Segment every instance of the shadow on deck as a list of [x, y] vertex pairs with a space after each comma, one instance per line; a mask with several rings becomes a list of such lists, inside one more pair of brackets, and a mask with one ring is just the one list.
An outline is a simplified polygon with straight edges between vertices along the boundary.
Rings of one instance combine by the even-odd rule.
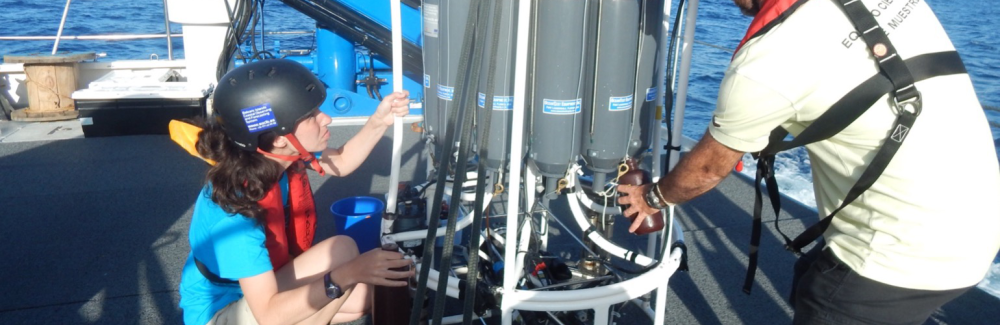
[[[182, 324], [178, 290], [181, 267], [189, 249], [187, 237], [192, 205], [202, 185], [206, 165], [177, 148], [166, 136], [130, 136], [38, 142], [0, 143], [0, 201], [0, 260], [6, 261], [0, 268], [0, 324]], [[753, 193], [750, 181], [732, 175], [718, 188], [679, 209], [688, 247], [690, 271], [670, 278], [667, 324], [788, 324], [792, 314], [786, 300], [794, 257], [784, 252], [769, 213], [765, 213], [766, 230], [762, 239], [760, 265], [753, 294], [747, 297], [740, 289], [744, 277]], [[334, 234], [328, 207], [336, 199], [357, 195], [381, 196], [388, 185], [390, 131], [361, 170], [345, 178], [311, 178], [320, 217], [318, 239]], [[942, 309], [928, 324], [991, 324], [1000, 318], [998, 299], [975, 289]], [[785, 232], [796, 233], [816, 219], [814, 211], [786, 200], [779, 222]], [[404, 152], [402, 180], [421, 178], [426, 167], [417, 148]], [[643, 248], [645, 242], [620, 230], [615, 238]], [[405, 148], [416, 148], [416, 137], [408, 133]], [[336, 130], [332, 138], [344, 138], [354, 130]], [[645, 316], [634, 315], [638, 325], [646, 323]], [[562, 240], [554, 233], [553, 242]]]

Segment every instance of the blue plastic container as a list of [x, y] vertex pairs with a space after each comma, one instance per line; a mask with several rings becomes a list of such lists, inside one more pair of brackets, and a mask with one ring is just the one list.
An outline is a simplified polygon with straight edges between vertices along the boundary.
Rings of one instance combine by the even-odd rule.
[[384, 208], [384, 204], [381, 200], [371, 197], [358, 196], [342, 199], [337, 201], [331, 205], [331, 211], [334, 216], [336, 234], [341, 235], [346, 235], [352, 238], [357, 244], [359, 250], [362, 254], [379, 246], [379, 240], [382, 215]]

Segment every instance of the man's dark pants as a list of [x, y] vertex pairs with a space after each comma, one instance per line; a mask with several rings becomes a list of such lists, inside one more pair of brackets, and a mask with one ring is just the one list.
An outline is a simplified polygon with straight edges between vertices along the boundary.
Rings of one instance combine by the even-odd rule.
[[828, 250], [824, 249], [822, 243], [817, 243], [813, 249], [801, 256], [795, 267], [791, 298], [795, 313], [792, 324], [923, 324], [936, 309], [970, 289], [972, 287], [941, 291], [918, 290], [897, 287], [885, 284], [860, 276]]

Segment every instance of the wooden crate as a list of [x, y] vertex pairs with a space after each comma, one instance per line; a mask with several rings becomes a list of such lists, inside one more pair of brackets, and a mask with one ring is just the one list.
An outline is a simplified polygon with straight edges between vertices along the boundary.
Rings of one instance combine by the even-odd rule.
[[11, 114], [11, 119], [17, 121], [47, 121], [73, 119], [79, 117], [71, 94], [77, 90], [78, 76], [78, 65], [80, 61], [91, 60], [96, 57], [94, 53], [83, 53], [79, 54], [41, 55], [16, 56], [12, 55], [4, 55], [4, 63], [23, 63], [27, 86], [28, 108], [15, 111]]

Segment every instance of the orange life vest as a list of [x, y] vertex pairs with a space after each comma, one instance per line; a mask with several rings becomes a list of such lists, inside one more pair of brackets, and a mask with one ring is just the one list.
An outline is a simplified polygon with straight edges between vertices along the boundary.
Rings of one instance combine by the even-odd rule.
[[305, 164], [301, 161], [296, 161], [287, 170], [289, 192], [288, 196], [289, 206], [288, 210], [289, 214], [287, 223], [280, 182], [276, 183], [258, 203], [266, 214], [264, 227], [266, 236], [265, 246], [268, 250], [273, 268], [276, 271], [292, 259], [310, 248], [314, 239], [316, 227], [316, 211], [310, 184], [305, 169]]

